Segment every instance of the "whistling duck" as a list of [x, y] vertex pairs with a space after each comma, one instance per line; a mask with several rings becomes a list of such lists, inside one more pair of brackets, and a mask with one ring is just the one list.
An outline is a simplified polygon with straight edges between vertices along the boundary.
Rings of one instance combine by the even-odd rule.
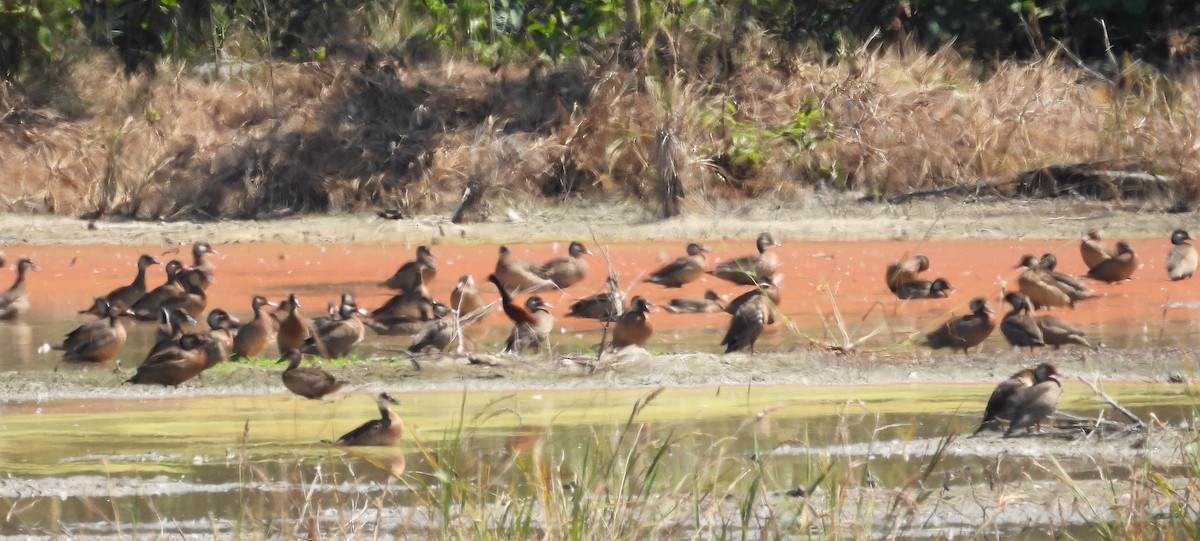
[[304, 352], [308, 354], [316, 354], [326, 358], [338, 358], [345, 357], [365, 338], [365, 326], [358, 316], [366, 314], [365, 310], [359, 309], [350, 304], [342, 304], [339, 308], [339, 319], [321, 327], [312, 329], [312, 336], [304, 342]]
[[535, 295], [526, 300], [523, 310], [529, 314], [531, 321], [520, 321], [513, 317], [514, 327], [505, 343], [504, 352], [520, 354], [531, 348], [538, 352], [542, 350], [543, 345], [549, 346], [548, 338], [553, 329], [555, 319], [548, 309], [553, 307]]
[[143, 384], [153, 384], [177, 386], [199, 375], [207, 365], [207, 350], [203, 347], [211, 343], [211, 339], [207, 334], [193, 333], [182, 336], [178, 345], [167, 349], [145, 360], [138, 368], [136, 373], [124, 383]]
[[436, 276], [438, 268], [433, 261], [435, 255], [426, 245], [417, 246], [415, 259], [407, 262], [400, 266], [396, 272], [381, 285], [388, 288], [398, 290], [407, 290], [419, 287], [420, 285], [432, 282]]
[[300, 349], [310, 334], [308, 320], [300, 315], [299, 309], [301, 306], [296, 294], [290, 294], [286, 300], [280, 303], [276, 313], [282, 312], [287, 313], [285, 317], [279, 321], [279, 326], [276, 337], [278, 350], [282, 352], [292, 349]]
[[756, 290], [734, 313], [726, 333], [720, 344], [726, 346], [725, 354], [741, 350], [749, 346], [752, 356], [755, 352], [755, 345], [763, 330], [770, 316], [771, 311], [766, 295]]
[[1035, 256], [1028, 254], [1022, 257], [1016, 268], [1023, 269], [1017, 279], [1019, 291], [1030, 299], [1036, 308], [1067, 306], [1073, 307], [1073, 302], [1070, 296], [1057, 285], [1056, 281], [1040, 269], [1038, 260]]
[[765, 295], [770, 302], [766, 303], [768, 314], [767, 324], [773, 324], [775, 321], [775, 310], [780, 304], [782, 299], [780, 285], [782, 283], [783, 275], [778, 275], [773, 278], [762, 280], [757, 287], [743, 293], [736, 297], [726, 305], [725, 311], [730, 314], [736, 314], [744, 304], [751, 300]]
[[252, 301], [253, 319], [245, 325], [240, 326], [234, 336], [232, 350], [234, 359], [245, 358], [259, 355], [262, 350], [266, 345], [274, 329], [273, 321], [264, 307], [277, 307], [278, 305], [270, 301], [261, 295], [255, 295]]
[[183, 289], [181, 293], [165, 299], [161, 302], [160, 307], [171, 309], [181, 309], [194, 318], [200, 316], [207, 307], [207, 297], [205, 289], [210, 282], [211, 278], [207, 273], [198, 269], [189, 269], [177, 275], [178, 280]]
[[146, 269], [151, 265], [161, 264], [158, 260], [148, 254], [144, 254], [139, 257], [137, 264], [138, 271], [132, 283], [115, 289], [108, 293], [105, 297], [108, 302], [122, 310], [130, 307], [147, 292], [146, 283]]
[[206, 254], [215, 255], [220, 255], [206, 242], [198, 242], [193, 245], [192, 252], [194, 264], [191, 268], [197, 269], [205, 273], [211, 277], [215, 275], [215, 264], [205, 256]]
[[184, 323], [194, 325], [198, 322], [182, 309], [159, 308], [159, 323], [155, 331], [155, 343], [147, 354], [147, 358], [177, 344], [180, 338], [185, 334], [182, 327]]
[[624, 296], [615, 277], [609, 276], [606, 280], [606, 290], [577, 300], [571, 304], [566, 317], [589, 319], [596, 319], [603, 322], [615, 320], [620, 312], [623, 304]]
[[61, 345], [54, 348], [63, 351], [62, 361], [71, 362], [104, 362], [116, 357], [126, 340], [126, 329], [119, 320], [120, 310], [101, 298], [96, 300], [99, 315], [98, 319], [81, 324], [69, 332]]
[[583, 280], [586, 276], [588, 269], [588, 263], [583, 259], [583, 255], [594, 255], [582, 243], [574, 241], [569, 244], [568, 255], [554, 258], [548, 261], [539, 268], [537, 272], [538, 276], [551, 281], [559, 288], [567, 288]]
[[1081, 256], [1086, 266], [1090, 269], [1104, 261], [1113, 257], [1113, 253], [1103, 244], [1101, 234], [1099, 230], [1093, 229], [1086, 234], [1081, 240], [1080, 251]]
[[993, 430], [1000, 430], [1000, 420], [1011, 421], [1014, 407], [1013, 399], [1020, 390], [1032, 386], [1034, 382], [1034, 368], [1024, 368], [996, 386], [987, 403], [982, 421], [972, 436], [978, 435], [982, 431], [986, 429]]
[[653, 328], [649, 321], [647, 314], [651, 311], [652, 305], [641, 296], [636, 296], [631, 300], [629, 309], [617, 318], [617, 322], [614, 328], [611, 344], [613, 348], [619, 348], [631, 345], [644, 346], [647, 341], [653, 333]]
[[1031, 314], [1032, 307], [1030, 302], [1026, 296], [1020, 293], [1010, 292], [1005, 295], [1004, 300], [1012, 306], [1012, 310], [1005, 315], [1000, 324], [1000, 330], [1008, 342], [1017, 348], [1028, 347], [1032, 353], [1034, 347], [1041, 347], [1045, 345], [1041, 329]]
[[463, 321], [469, 321], [482, 318], [488, 314], [487, 305], [480, 294], [471, 275], [462, 275], [451, 293], [449, 306], [459, 314], [459, 319]]
[[400, 403], [385, 392], [377, 396], [377, 403], [381, 418], [368, 421], [342, 436], [335, 443], [336, 445], [353, 446], [393, 446], [403, 435], [404, 427], [403, 422], [397, 414], [389, 409], [388, 404], [398, 405]]
[[894, 291], [899, 299], [923, 299], [944, 298], [948, 297], [950, 291], [954, 289], [945, 278], [938, 278], [932, 281], [920, 280], [914, 280], [903, 283]]
[[969, 348], [977, 346], [989, 336], [998, 324], [994, 316], [992, 309], [983, 298], [974, 298], [970, 303], [971, 313], [960, 317], [953, 318], [945, 322], [934, 331], [926, 335], [923, 345], [935, 349], [945, 348], [962, 349], [964, 355], [968, 353]]
[[1077, 279], [1069, 275], [1056, 271], [1057, 260], [1053, 253], [1045, 253], [1038, 262], [1038, 268], [1044, 271], [1043, 276], [1049, 278], [1048, 282], [1056, 286], [1069, 296], [1072, 303], [1093, 298], [1095, 294], [1087, 286]]
[[645, 281], [661, 285], [670, 288], [677, 288], [700, 279], [704, 275], [707, 264], [707, 260], [704, 254], [710, 251], [707, 247], [694, 243], [689, 243], [686, 248], [686, 255], [680, 257], [651, 273]]
[[711, 313], [724, 312], [725, 308], [722, 304], [724, 298], [711, 289], [705, 291], [704, 297], [700, 299], [690, 298], [675, 298], [671, 299], [666, 307], [666, 310], [673, 313]]
[[179, 281], [180, 272], [186, 269], [185, 265], [179, 260], [171, 260], [164, 266], [167, 278], [165, 283], [146, 293], [129, 307], [131, 314], [138, 319], [149, 321], [156, 320], [163, 302], [169, 299], [175, 298], [186, 293]]
[[28, 259], [21, 259], [17, 265], [17, 275], [12, 287], [0, 294], [0, 319], [13, 319], [30, 309], [29, 295], [26, 284], [26, 274], [28, 270], [41, 271], [40, 267]]
[[1139, 265], [1135, 251], [1126, 241], [1119, 241], [1117, 245], [1117, 252], [1113, 257], [1098, 264], [1090, 269], [1086, 276], [1090, 278], [1110, 283], [1118, 282], [1130, 278]]
[[759, 253], [755, 255], [749, 255], [729, 260], [722, 263], [713, 270], [708, 272], [716, 277], [741, 285], [754, 285], [758, 282], [773, 276], [778, 264], [777, 255], [769, 249], [774, 246], [780, 246], [769, 233], [762, 233], [757, 237], [756, 244]]
[[504, 287], [515, 292], [532, 292], [556, 288], [552, 281], [537, 275], [539, 268], [531, 263], [518, 259], [506, 245], [499, 248], [499, 256], [493, 274]]
[[1041, 315], [1034, 317], [1041, 331], [1045, 345], [1052, 346], [1056, 349], [1060, 349], [1062, 345], [1073, 344], [1080, 345], [1097, 351], [1097, 348], [1088, 341], [1084, 332], [1057, 317], [1049, 315]]
[[1198, 261], [1197, 250], [1186, 241], [1193, 240], [1186, 231], [1181, 229], [1173, 232], [1170, 239], [1173, 246], [1169, 252], [1167, 258], [1166, 267], [1170, 280], [1176, 281], [1193, 277]]
[[1033, 385], [1018, 391], [1012, 400], [1013, 404], [1012, 420], [1008, 429], [1005, 433], [1005, 437], [1010, 437], [1023, 428], [1032, 433], [1034, 428], [1041, 432], [1041, 422], [1055, 412], [1062, 393], [1062, 383], [1054, 376], [1063, 377], [1053, 364], [1047, 363], [1041, 363], [1035, 368]]
[[432, 317], [427, 315], [428, 310], [422, 306], [422, 317], [427, 320], [422, 325], [420, 329], [414, 336], [408, 351], [414, 353], [419, 353], [431, 347], [439, 351], [444, 351], [455, 336], [455, 322], [452, 317], [447, 319], [446, 315], [453, 313], [452, 309], [440, 304], [435, 304], [432, 308]]
[[928, 270], [930, 265], [928, 258], [920, 254], [908, 257], [888, 265], [885, 275], [885, 280], [890, 292], [897, 293], [901, 285], [909, 282], [916, 281], [919, 273]]
[[345, 381], [336, 379], [332, 374], [318, 367], [299, 367], [303, 356], [300, 351], [293, 349], [284, 352], [277, 364], [287, 362], [289, 366], [281, 373], [281, 378], [285, 387], [294, 394], [310, 399], [319, 399], [338, 390], [348, 383]]
[[207, 333], [211, 339], [213, 349], [216, 353], [215, 355], [209, 354], [208, 368], [221, 361], [227, 359], [233, 346], [235, 334], [239, 329], [240, 321], [223, 309], [217, 308], [211, 310], [206, 320], [210, 329]]

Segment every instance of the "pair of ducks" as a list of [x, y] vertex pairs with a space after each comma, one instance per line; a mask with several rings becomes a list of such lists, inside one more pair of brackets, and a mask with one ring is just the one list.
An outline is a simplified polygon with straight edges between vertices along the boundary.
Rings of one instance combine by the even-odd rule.
[[[1091, 230], [1081, 239], [1080, 252], [1083, 261], [1088, 268], [1087, 277], [1097, 280], [1112, 283], [1130, 279], [1139, 266], [1136, 253], [1129, 243], [1125, 241], [1119, 241], [1116, 245], [1115, 250], [1111, 249], [1103, 244], [1100, 230]], [[1172, 243], [1176, 242], [1176, 236], [1172, 234]], [[1185, 238], [1179, 242], [1189, 240]], [[1185, 232], [1182, 237], [1187, 237]]]
[[973, 435], [977, 435], [984, 430], [999, 430], [1002, 421], [1006, 420], [1010, 423], [1003, 436], [1010, 437], [1017, 434], [1023, 429], [1030, 433], [1042, 431], [1041, 423], [1056, 411], [1062, 392], [1062, 383], [1058, 378], [1066, 377], [1051, 363], [1041, 363], [1032, 368], [1022, 369], [1000, 384], [995, 388], [986, 405], [983, 419]]
[[978, 297], [969, 302], [971, 313], [948, 320], [926, 336], [922, 345], [936, 350], [942, 348], [961, 349], [966, 355], [971, 347], [979, 346], [998, 326], [1011, 346], [1032, 348], [1050, 345], [1057, 349], [1064, 345], [1075, 344], [1093, 349], [1084, 332], [1057, 317], [1049, 315], [1033, 316], [1033, 303], [1023, 293], [1012, 292], [1005, 294], [1005, 299], [1013, 308], [1001, 321], [997, 321], [995, 313], [985, 299]]
[[910, 257], [906, 257], [887, 266], [885, 274], [885, 279], [888, 289], [900, 299], [923, 299], [946, 298], [949, 294], [954, 289], [946, 279], [940, 277], [930, 281], [918, 279], [918, 275], [930, 268], [930, 261], [925, 255], [917, 254]]
[[708, 274], [720, 279], [739, 285], [755, 286], [761, 282], [772, 278], [778, 270], [778, 255], [770, 248], [781, 246], [770, 234], [763, 232], [756, 238], [755, 245], [758, 253], [739, 257], [725, 261], [710, 270], [706, 270], [707, 260], [705, 253], [711, 253], [708, 248], [696, 243], [689, 243], [686, 247], [686, 254], [650, 273], [644, 281], [670, 288], [678, 288], [695, 281]]
[[179, 309], [170, 310], [165, 308], [161, 310], [160, 326], [156, 331], [157, 341], [132, 377], [126, 383], [177, 386], [199, 376], [203, 372], [228, 358], [238, 320], [224, 310], [213, 309], [206, 320], [211, 330], [204, 332], [183, 333], [182, 326], [184, 322], [196, 323], [186, 311]]
[[[309, 399], [320, 399], [344, 387], [348, 382], [336, 378], [330, 373], [318, 367], [300, 367], [304, 355], [299, 349], [290, 349], [283, 353], [278, 363], [289, 363], [280, 376], [285, 387], [294, 394]], [[380, 414], [380, 418], [369, 420], [338, 438], [333, 444], [343, 446], [391, 446], [398, 442], [403, 434], [404, 426], [399, 416], [389, 408], [389, 404], [400, 405], [398, 401], [385, 392], [378, 395], [376, 401]]]

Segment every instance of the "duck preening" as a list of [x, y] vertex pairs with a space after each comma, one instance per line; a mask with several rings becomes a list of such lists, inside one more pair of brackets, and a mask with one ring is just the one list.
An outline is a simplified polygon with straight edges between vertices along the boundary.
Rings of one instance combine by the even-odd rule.
[[929, 269], [930, 263], [927, 257], [921, 254], [917, 254], [910, 257], [906, 257], [893, 263], [888, 265], [885, 272], [885, 281], [889, 289], [893, 293], [897, 293], [901, 285], [917, 280], [919, 273], [923, 272]]
[[106, 362], [116, 357], [127, 339], [126, 329], [118, 317], [124, 313], [105, 299], [99, 297], [96, 301], [95, 312], [100, 315], [97, 319], [81, 324], [68, 332], [62, 344], [53, 348], [63, 351], [62, 360], [68, 362]]

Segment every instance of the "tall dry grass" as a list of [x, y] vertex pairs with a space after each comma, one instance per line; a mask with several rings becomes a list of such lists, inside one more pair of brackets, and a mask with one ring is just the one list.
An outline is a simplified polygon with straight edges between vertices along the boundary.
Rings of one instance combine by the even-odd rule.
[[[653, 62], [632, 70], [610, 62], [578, 60], [571, 63], [486, 66], [445, 58], [422, 60], [381, 53], [301, 64], [253, 62], [214, 82], [183, 63], [163, 66], [158, 77], [125, 79], [112, 59], [93, 52], [72, 63], [65, 86], [41, 91], [6, 87], [0, 94], [0, 207], [6, 210], [164, 217], [249, 217], [394, 206], [417, 212], [451, 212], [469, 185], [486, 190], [485, 202], [617, 194], [657, 201], [653, 214], [702, 209], [714, 200], [747, 197], [799, 198], [813, 189], [828, 188], [878, 195], [1012, 176], [1025, 169], [1052, 164], [1108, 160], [1137, 163], [1195, 184], [1200, 163], [1196, 129], [1200, 118], [1200, 77], [1187, 70], [1169, 78], [1141, 65], [1126, 69], [1115, 81], [1104, 81], [1056, 56], [1033, 62], [974, 63], [948, 48], [931, 53], [915, 47], [862, 48], [836, 56], [793, 48], [753, 29], [738, 29], [742, 37], [734, 46], [698, 32], [674, 34]], [[420, 28], [419, 22], [381, 19], [376, 27]]]

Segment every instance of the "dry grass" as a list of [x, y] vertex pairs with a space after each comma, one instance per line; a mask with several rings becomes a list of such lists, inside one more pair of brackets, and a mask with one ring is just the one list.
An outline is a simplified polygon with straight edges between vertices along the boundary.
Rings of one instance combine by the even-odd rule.
[[[456, 208], [466, 185], [482, 186], [489, 200], [615, 193], [657, 201], [683, 193], [683, 208], [702, 211], [708, 200], [743, 197], [797, 198], [814, 188], [828, 187], [880, 194], [1012, 176], [1023, 170], [1048, 164], [1112, 160], [1138, 163], [1194, 183], [1200, 166], [1200, 149], [1195, 144], [1200, 108], [1200, 77], [1187, 71], [1170, 79], [1137, 65], [1115, 83], [1099, 80], [1059, 59], [979, 65], [947, 49], [933, 53], [906, 47], [853, 51], [835, 59], [790, 49], [763, 34], [750, 31], [724, 63], [703, 34], [671, 41], [671, 59], [636, 72], [605, 63], [506, 65], [494, 69], [458, 60], [408, 61], [400, 57], [336, 58], [310, 64], [259, 64], [230, 79], [210, 82], [181, 65], [165, 65], [156, 79], [124, 79], [111, 59], [94, 54], [72, 64], [66, 91], [0, 89], [0, 192], [2, 209], [160, 217], [259, 217], [295, 212], [334, 212], [379, 206], [443, 212]], [[815, 111], [815, 120], [799, 125], [805, 143], [779, 136], [800, 111]], [[740, 163], [727, 158], [734, 154], [751, 157]]]

